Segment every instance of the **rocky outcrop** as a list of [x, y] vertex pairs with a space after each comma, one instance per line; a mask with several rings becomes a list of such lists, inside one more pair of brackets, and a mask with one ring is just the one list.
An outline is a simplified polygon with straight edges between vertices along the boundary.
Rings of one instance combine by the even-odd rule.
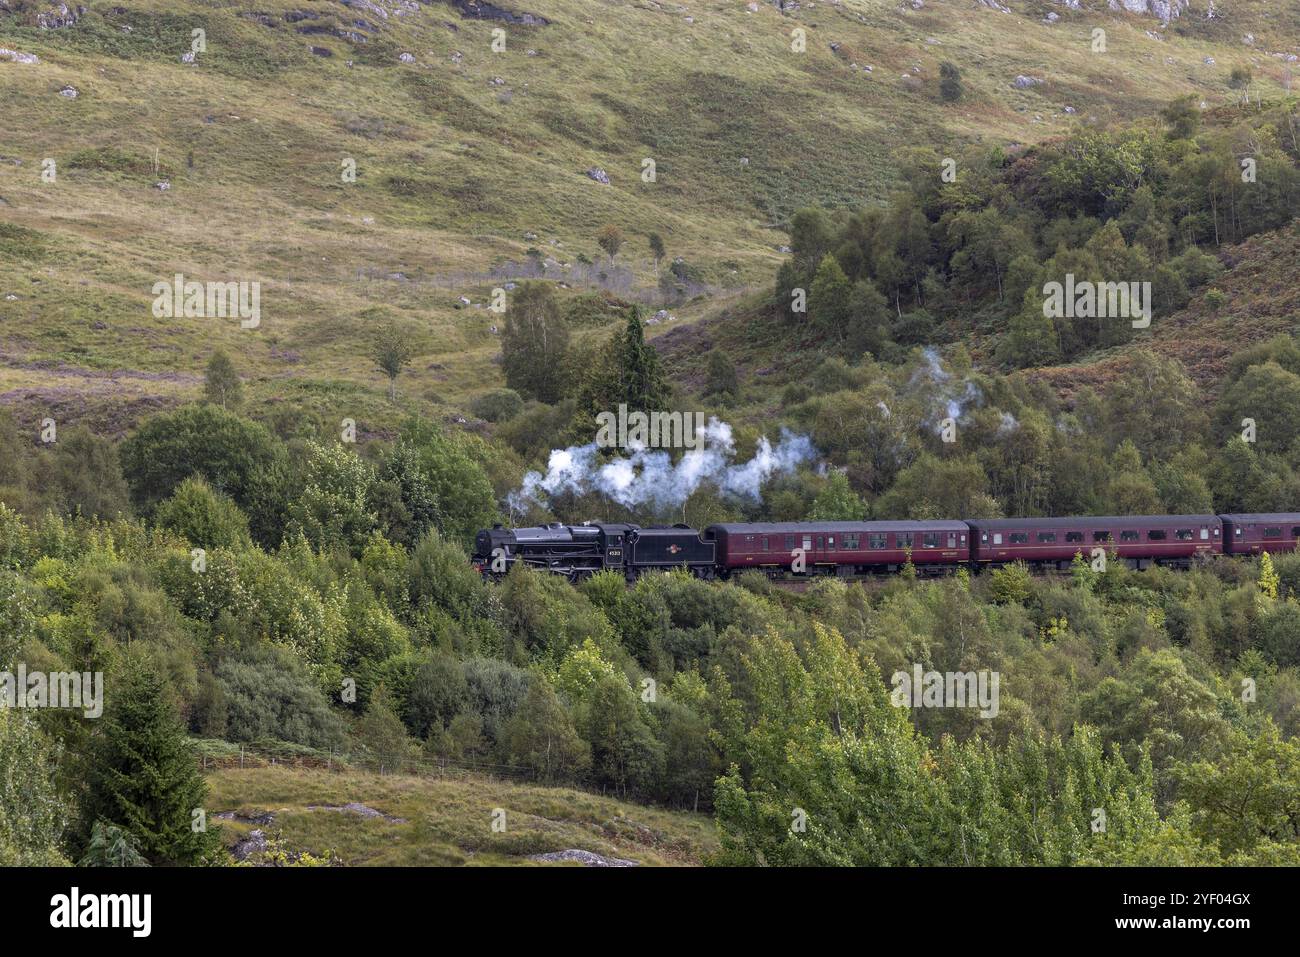
[[576, 862], [591, 867], [633, 867], [640, 866], [639, 862], [625, 859], [612, 858], [589, 851], [578, 849], [570, 849], [542, 854], [529, 855], [529, 860], [548, 863], [561, 862]]
[[1111, 10], [1123, 10], [1133, 14], [1154, 16], [1166, 24], [1172, 19], [1181, 15], [1189, 9], [1189, 0], [1107, 0]]
[[526, 25], [544, 26], [550, 22], [544, 17], [526, 12], [518, 13], [482, 0], [450, 0], [451, 4], [465, 17], [474, 19], [489, 20]]
[[343, 805], [307, 805], [306, 810], [314, 811], [321, 810], [353, 814], [366, 819], [379, 818], [389, 823], [406, 823], [406, 819], [400, 817], [388, 815], [373, 808], [358, 802], [351, 802]]
[[74, 6], [60, 2], [51, 2], [27, 4], [10, 0], [0, 0], [0, 13], [7, 13], [20, 17], [22, 22], [48, 30], [60, 29], [72, 26], [87, 12], [87, 7], [80, 5]]

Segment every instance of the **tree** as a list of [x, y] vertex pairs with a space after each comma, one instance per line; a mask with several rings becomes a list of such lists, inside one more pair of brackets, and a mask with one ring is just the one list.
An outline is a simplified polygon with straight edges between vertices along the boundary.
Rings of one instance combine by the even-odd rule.
[[617, 226], [611, 224], [603, 227], [598, 233], [597, 241], [602, 250], [606, 252], [612, 264], [624, 242], [623, 234]]
[[581, 391], [578, 416], [575, 420], [575, 429], [580, 433], [594, 432], [596, 415], [601, 411], [616, 410], [620, 404], [626, 404], [629, 410], [651, 412], [665, 409], [669, 396], [669, 388], [657, 351], [645, 341], [639, 309], [634, 306], [628, 308], [626, 324], [622, 332], [614, 336], [588, 374]]
[[809, 318], [821, 329], [838, 337], [843, 336], [847, 330], [847, 323], [852, 286], [842, 268], [834, 256], [827, 254], [817, 268], [809, 293]]
[[831, 471], [826, 484], [814, 500], [808, 516], [808, 521], [862, 521], [866, 517], [867, 507], [861, 498], [851, 487], [847, 478], [841, 471]]
[[642, 715], [638, 700], [622, 674], [606, 674], [597, 678], [580, 706], [583, 735], [591, 745], [592, 772], [596, 785], [613, 788], [617, 794], [643, 794], [656, 777], [663, 755], [662, 746], [657, 742]]
[[380, 328], [371, 346], [371, 356], [381, 371], [385, 373], [390, 382], [390, 401], [396, 401], [396, 381], [402, 369], [412, 358], [413, 352], [408, 335], [400, 331], [395, 322], [389, 322]]
[[0, 708], [0, 866], [48, 866], [66, 863], [58, 849], [68, 815], [67, 807], [56, 786], [52, 773], [59, 753], [41, 731], [34, 717], [20, 710]]
[[301, 491], [288, 510], [288, 534], [295, 535], [301, 533], [312, 546], [319, 549], [340, 546], [358, 555], [378, 523], [378, 517], [372, 506], [372, 493], [376, 480], [374, 466], [341, 444], [322, 445], [313, 442], [308, 444], [308, 457]]
[[1296, 866], [1296, 843], [1300, 838], [1300, 746], [1292, 739], [1285, 739], [1271, 721], [1266, 721], [1261, 731], [1252, 735], [1240, 730], [1233, 731], [1228, 747], [1219, 761], [1199, 760], [1176, 766], [1175, 773], [1180, 785], [1180, 795], [1186, 798], [1192, 810], [1195, 831], [1208, 842], [1215, 842], [1224, 855], [1242, 855], [1232, 863], [1285, 863]]
[[940, 92], [943, 99], [948, 102], [955, 102], [961, 99], [964, 92], [959, 69], [956, 65], [947, 61], [940, 63]]
[[229, 496], [246, 509], [253, 500], [259, 480], [276, 469], [285, 456], [283, 449], [264, 426], [246, 420], [214, 404], [185, 406], [173, 412], [152, 417], [121, 445], [119, 452], [123, 471], [134, 502], [147, 512], [172, 494], [181, 481], [193, 475], [202, 476], [216, 490]]
[[109, 438], [95, 435], [84, 427], [78, 426], [61, 433], [56, 444], [47, 480], [47, 487], [54, 497], [61, 512], [110, 519], [130, 513], [128, 489], [123, 477], [117, 449]]
[[1218, 435], [1226, 437], [1241, 435], [1247, 418], [1254, 422], [1256, 443], [1260, 452], [1285, 452], [1300, 436], [1300, 377], [1270, 359], [1262, 363], [1249, 367], [1238, 379], [1222, 391], [1215, 414], [1215, 427]]
[[[438, 505], [434, 517], [438, 530], [444, 538], [463, 547], [473, 543], [475, 533], [497, 521], [497, 502], [493, 487], [484, 466], [488, 448], [480, 438], [460, 432], [444, 433], [435, 423], [414, 418], [403, 425], [401, 437], [404, 442], [409, 442], [416, 452], [420, 471], [427, 481], [432, 503]], [[416, 503], [429, 500], [413, 492], [407, 506], [413, 516], [430, 514]]]
[[1116, 450], [1112, 458], [1111, 476], [1108, 493], [1113, 514], [1127, 515], [1159, 514], [1162, 507], [1158, 490], [1155, 483], [1143, 465], [1140, 452], [1130, 439], [1125, 439]]
[[452, 655], [445, 652], [436, 653], [419, 667], [412, 679], [407, 696], [407, 713], [408, 723], [419, 737], [427, 737], [431, 730], [442, 730], [460, 711], [467, 701], [468, 687], [461, 663]]
[[105, 712], [103, 731], [90, 766], [83, 810], [85, 833], [89, 834], [97, 821], [118, 826], [132, 835], [145, 859], [155, 865], [191, 865], [201, 863], [216, 851], [218, 844], [215, 828], [194, 829], [195, 812], [201, 810], [208, 792], [192, 748], [172, 704], [168, 690], [155, 666], [142, 658], [127, 658], [112, 681], [116, 690]]
[[656, 232], [649, 233], [648, 242], [650, 251], [654, 261], [656, 277], [659, 275], [660, 263], [665, 255], [666, 251], [664, 242], [661, 236]]
[[738, 385], [736, 367], [721, 349], [715, 348], [707, 355], [705, 396], [734, 397], [738, 394]]
[[556, 373], [564, 366], [568, 352], [569, 338], [568, 324], [560, 313], [552, 284], [544, 282], [524, 282], [514, 290], [502, 327], [502, 364], [508, 386], [522, 394], [549, 403], [557, 401], [564, 394], [564, 378]]
[[98, 820], [93, 827], [89, 843], [83, 856], [78, 862], [78, 867], [148, 867], [149, 863], [140, 852], [138, 843], [130, 833], [114, 825]]
[[241, 380], [230, 358], [224, 351], [218, 350], [211, 357], [205, 370], [205, 396], [207, 401], [220, 406], [224, 409], [235, 410], [243, 403], [243, 388]]
[[189, 543], [207, 549], [239, 546], [247, 543], [249, 539], [247, 519], [232, 500], [216, 492], [202, 478], [194, 477], [183, 481], [173, 495], [159, 506], [155, 514], [155, 521], [158, 526], [172, 530], [183, 536]]
[[1200, 113], [1195, 97], [1190, 95], [1178, 98], [1170, 102], [1160, 113], [1161, 118], [1169, 127], [1169, 138], [1179, 140], [1191, 140], [1195, 135], [1200, 123]]
[[503, 730], [502, 741], [509, 763], [531, 769], [539, 780], [549, 782], [572, 779], [591, 764], [590, 748], [577, 734], [573, 722], [545, 677], [539, 674], [531, 680], [527, 695], [519, 709]]
[[373, 690], [365, 713], [358, 722], [356, 728], [357, 741], [366, 757], [382, 771], [401, 771], [403, 763], [413, 756], [414, 746], [394, 708], [389, 694], [384, 683], [380, 682]]
[[399, 438], [386, 452], [381, 460], [377, 473], [377, 483], [373, 490], [372, 495], [385, 536], [391, 541], [405, 547], [411, 547], [430, 529], [440, 524], [441, 510], [432, 484], [422, 465], [419, 451], [406, 438]]

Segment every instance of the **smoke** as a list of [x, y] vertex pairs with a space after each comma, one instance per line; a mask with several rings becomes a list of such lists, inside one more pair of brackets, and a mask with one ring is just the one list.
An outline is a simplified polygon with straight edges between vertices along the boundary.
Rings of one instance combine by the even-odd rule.
[[923, 350], [924, 365], [917, 368], [908, 384], [910, 390], [923, 392], [931, 401], [935, 410], [942, 408], [942, 415], [935, 415], [934, 430], [938, 433], [942, 428], [942, 420], [946, 418], [958, 423], [971, 405], [983, 404], [984, 396], [980, 388], [970, 379], [957, 379], [942, 367], [938, 351], [931, 346]]
[[775, 476], [792, 474], [799, 466], [817, 458], [811, 439], [783, 428], [775, 447], [765, 436], [759, 440], [754, 456], [745, 463], [735, 463], [735, 444], [731, 426], [712, 417], [699, 433], [700, 447], [686, 451], [675, 464], [666, 450], [633, 449], [624, 457], [601, 459], [596, 443], [551, 451], [545, 474], [533, 470], [524, 477], [521, 487], [506, 498], [512, 511], [525, 511], [531, 504], [544, 505], [549, 497], [564, 493], [583, 494], [595, 491], [628, 508], [648, 505], [660, 509], [680, 507], [703, 483], [714, 484], [723, 495], [759, 501], [763, 484]]

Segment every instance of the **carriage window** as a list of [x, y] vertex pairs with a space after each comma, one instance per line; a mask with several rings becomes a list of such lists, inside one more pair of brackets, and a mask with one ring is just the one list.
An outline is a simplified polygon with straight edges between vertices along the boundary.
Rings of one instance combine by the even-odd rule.
[[1111, 539], [1111, 533], [1108, 531], [1093, 531], [1093, 541], [1096, 543], [1105, 542]]
[[912, 547], [914, 539], [914, 534], [909, 532], [896, 533], [895, 539], [897, 548], [908, 548]]
[[1293, 538], [1300, 538], [1300, 526], [1292, 527], [1291, 533]]
[[1022, 532], [1013, 532], [1009, 534], [1009, 542], [1012, 544], [1024, 544], [1028, 542], [1028, 533]]
[[886, 548], [886, 540], [887, 536], [883, 533], [872, 533], [868, 535], [869, 548], [878, 550]]
[[802, 542], [802, 548], [806, 551], [812, 550], [812, 540], [811, 536], [804, 536]]
[[1280, 527], [1266, 527], [1264, 530], [1264, 538], [1281, 538], [1282, 532]]
[[1067, 532], [1065, 536], [1065, 541], [1068, 543], [1083, 543], [1084, 537], [1082, 532]]
[[956, 547], [956, 537], [955, 533], [950, 533], [948, 536], [948, 546], [946, 547], [952, 548]]
[[1209, 532], [1207, 528], [1203, 527], [1200, 530], [1200, 540], [1208, 540], [1209, 536]]
[[835, 541], [834, 536], [827, 536], [827, 548], [834, 549], [835, 545]]
[[938, 543], [938, 533], [923, 533], [923, 547], [930, 548], [937, 547]]
[[993, 543], [996, 545], [1001, 545], [1003, 542], [1003, 537], [1001, 533], [994, 533], [993, 538]]
[[762, 536], [762, 550], [766, 552], [770, 550], [770, 542], [768, 536]]
[[1140, 537], [1139, 532], [1132, 530], [1121, 531], [1121, 541], [1127, 542], [1138, 541]]
[[843, 537], [842, 546], [845, 550], [855, 550], [860, 548], [860, 535], [856, 534], [847, 534]]
[[1186, 541], [1194, 539], [1194, 532], [1190, 529], [1179, 529], [1175, 531], [1175, 537], [1179, 540]]
[[1167, 538], [1167, 533], [1163, 530], [1152, 530], [1148, 532], [1148, 539], [1153, 541], [1164, 540]]
[[1053, 532], [1040, 532], [1037, 536], [1038, 543], [1054, 543], [1056, 540], [1056, 534]]
[[796, 537], [792, 535], [787, 535], [785, 538], [785, 548], [788, 550], [793, 550], [796, 546]]

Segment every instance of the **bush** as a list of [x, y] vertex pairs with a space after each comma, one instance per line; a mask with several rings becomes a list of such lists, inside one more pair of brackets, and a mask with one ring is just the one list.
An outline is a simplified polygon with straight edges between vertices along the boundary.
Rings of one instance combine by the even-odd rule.
[[1024, 562], [1017, 562], [992, 571], [989, 589], [991, 599], [998, 604], [1026, 604], [1033, 595], [1033, 579], [1028, 567]]
[[471, 402], [470, 409], [474, 415], [492, 423], [502, 422], [513, 418], [523, 411], [524, 402], [521, 396], [512, 389], [506, 388], [487, 393], [476, 398]]
[[207, 549], [222, 547], [232, 548], [247, 544], [249, 539], [247, 519], [234, 502], [227, 497], [215, 492], [202, 478], [190, 478], [181, 483], [174, 494], [160, 505], [154, 515], [158, 527], [169, 529], [183, 536], [189, 543]]
[[340, 746], [345, 738], [342, 718], [332, 710], [327, 700], [306, 669], [294, 655], [272, 645], [262, 644], [220, 655], [214, 662], [212, 672], [218, 693], [210, 697], [206, 710], [196, 709], [195, 723], [212, 727], [224, 721], [224, 736], [233, 741], [249, 742], [264, 738], [274, 738], [314, 748], [325, 749]]

